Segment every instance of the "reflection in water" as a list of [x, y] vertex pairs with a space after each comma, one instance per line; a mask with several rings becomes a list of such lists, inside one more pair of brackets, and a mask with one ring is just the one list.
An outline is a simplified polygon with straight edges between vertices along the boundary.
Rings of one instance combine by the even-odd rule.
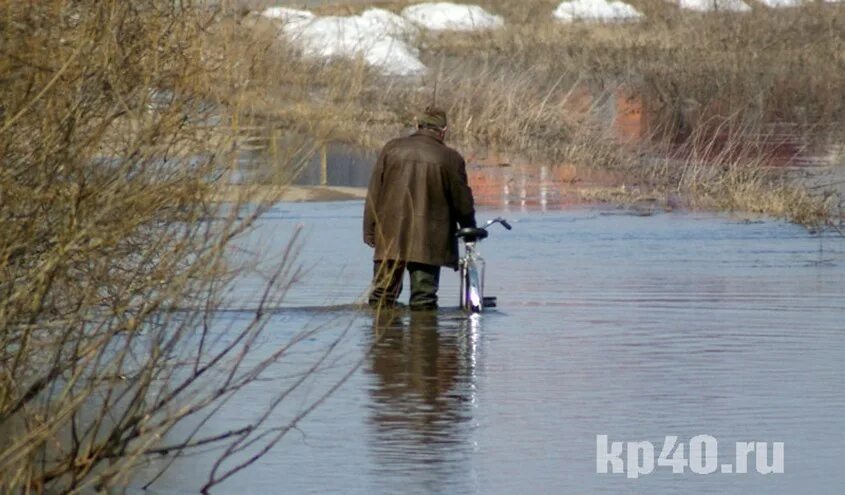
[[[397, 313], [380, 315], [374, 319], [373, 337], [376, 341], [368, 370], [372, 377], [369, 429], [373, 435], [370, 444], [375, 456], [374, 471], [380, 477], [402, 476], [402, 490], [406, 493], [415, 489], [426, 492], [454, 489], [455, 478], [463, 478], [469, 470], [466, 461], [471, 452], [470, 437], [472, 429], [466, 425], [472, 418], [475, 389], [474, 373], [479, 319], [468, 319], [461, 314], [451, 316], [436, 312], [411, 312], [410, 316]], [[408, 471], [423, 465], [427, 472], [415, 474], [414, 481], [422, 484], [417, 487], [408, 486]]]

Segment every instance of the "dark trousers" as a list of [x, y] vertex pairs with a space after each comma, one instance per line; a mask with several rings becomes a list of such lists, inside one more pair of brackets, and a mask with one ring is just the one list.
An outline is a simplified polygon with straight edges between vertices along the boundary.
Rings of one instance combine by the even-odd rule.
[[374, 262], [373, 287], [369, 297], [369, 303], [371, 307], [393, 307], [401, 292], [403, 275], [406, 267], [410, 275], [411, 294], [408, 307], [413, 310], [429, 310], [437, 308], [437, 293], [439, 286], [440, 267], [420, 263], [386, 260]]

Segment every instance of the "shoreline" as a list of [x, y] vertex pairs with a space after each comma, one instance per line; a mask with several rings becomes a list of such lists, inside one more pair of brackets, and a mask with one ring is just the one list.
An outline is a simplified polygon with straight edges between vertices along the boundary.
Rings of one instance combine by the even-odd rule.
[[[596, 205], [616, 203], [623, 204], [633, 207], [648, 205], [654, 208], [671, 211], [672, 207], [654, 196], [622, 185], [616, 186], [591, 185], [585, 186], [565, 186], [555, 190], [554, 199], [548, 202], [537, 193], [540, 187], [540, 183], [533, 183], [534, 194], [527, 197], [496, 201], [484, 193], [482, 188], [477, 195], [476, 206], [485, 208], [508, 207], [522, 207], [532, 209], [556, 209], [581, 205]], [[367, 189], [363, 187], [333, 186], [311, 186], [307, 185], [287, 186], [257, 185], [227, 185], [221, 187], [212, 194], [213, 202], [228, 203], [266, 201], [283, 203], [357, 201], [363, 201], [366, 197]]]
[[[690, 191], [665, 189], [656, 184], [619, 172], [593, 170], [588, 167], [571, 165], [558, 166], [525, 164], [519, 161], [515, 164], [473, 157], [476, 164], [468, 167], [468, 179], [479, 207], [521, 207], [551, 209], [582, 205], [620, 204], [669, 211], [676, 209], [734, 210], [738, 208], [721, 208], [698, 201]], [[361, 200], [366, 198], [367, 188], [362, 186], [330, 185], [276, 185], [247, 183], [218, 185], [212, 193], [212, 201], [225, 203], [266, 201], [275, 202], [327, 202]], [[840, 195], [845, 189], [845, 182], [842, 178], [842, 171], [836, 167], [802, 167], [795, 171], [784, 171], [790, 182], [795, 182], [811, 189], [827, 188], [828, 184], [836, 184]], [[755, 209], [741, 210], [747, 213], [761, 213]]]
[[362, 200], [366, 198], [366, 188], [358, 187], [334, 186], [300, 186], [250, 185], [227, 185], [218, 187], [212, 194], [213, 201], [230, 203], [241, 202], [265, 201], [282, 202], [324, 202], [339, 201]]

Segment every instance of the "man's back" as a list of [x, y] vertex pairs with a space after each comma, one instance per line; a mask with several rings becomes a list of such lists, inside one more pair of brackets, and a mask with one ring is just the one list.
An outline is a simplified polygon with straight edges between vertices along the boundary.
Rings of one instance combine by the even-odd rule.
[[460, 154], [443, 144], [435, 132], [423, 128], [411, 136], [394, 140], [386, 144], [376, 165], [370, 182], [364, 216], [364, 239], [375, 243], [374, 260], [397, 260], [441, 266], [455, 266], [457, 262], [456, 226], [474, 226], [474, 210], [472, 194], [468, 186], [464, 160]]

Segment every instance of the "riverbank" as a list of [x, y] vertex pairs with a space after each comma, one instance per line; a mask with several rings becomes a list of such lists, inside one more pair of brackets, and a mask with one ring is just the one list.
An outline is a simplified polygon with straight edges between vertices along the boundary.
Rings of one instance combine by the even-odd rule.
[[[677, 203], [670, 200], [664, 200], [637, 190], [631, 190], [623, 185], [617, 186], [607, 186], [593, 185], [579, 187], [543, 181], [523, 182], [521, 188], [514, 186], [512, 194], [504, 182], [495, 179], [495, 175], [486, 176], [481, 173], [476, 172], [470, 180], [478, 207], [510, 207], [529, 210], [550, 210], [579, 205], [614, 202], [632, 205], [650, 205], [655, 209], [671, 210]], [[364, 187], [324, 186], [226, 185], [216, 189], [212, 195], [212, 201], [224, 203], [255, 202], [327, 202], [365, 200], [367, 191]]]
[[[557, 1], [514, 2], [479, 1], [490, 14], [504, 19], [501, 28], [464, 31], [422, 30], [391, 34], [412, 49], [426, 68], [425, 74], [399, 77], [386, 75], [368, 61], [368, 51], [324, 57], [298, 45], [297, 37], [284, 34], [290, 21], [261, 17], [259, 7], [240, 18], [236, 25], [268, 46], [256, 60], [267, 73], [276, 75], [270, 83], [248, 87], [249, 98], [238, 102], [245, 116], [266, 123], [269, 132], [294, 126], [315, 128], [320, 138], [372, 150], [411, 127], [416, 110], [432, 102], [436, 80], [438, 102], [450, 112], [450, 142], [469, 157], [494, 151], [535, 167], [576, 167], [581, 175], [597, 172], [613, 173], [616, 179], [601, 186], [637, 190], [647, 195], [679, 201], [689, 208], [760, 211], [802, 223], [818, 224], [840, 215], [840, 188], [810, 187], [785, 170], [799, 166], [842, 167], [844, 162], [833, 150], [841, 135], [844, 107], [826, 88], [840, 87], [845, 76], [839, 51], [845, 29], [845, 10], [837, 5], [805, 5], [798, 9], [756, 8], [747, 13], [691, 12], [663, 2], [644, 0], [633, 3], [645, 15], [638, 23], [560, 23], [551, 16]], [[377, 19], [396, 19], [409, 2], [333, 2], [300, 15], [327, 25], [380, 7]], [[796, 74], [787, 81], [781, 74]]]

